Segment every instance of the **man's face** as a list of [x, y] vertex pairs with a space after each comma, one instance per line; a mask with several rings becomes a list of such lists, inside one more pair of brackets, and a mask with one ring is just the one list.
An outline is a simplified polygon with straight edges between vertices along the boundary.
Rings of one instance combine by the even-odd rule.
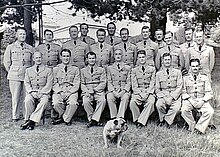
[[69, 31], [69, 32], [71, 39], [77, 39], [78, 35], [78, 29], [74, 27], [72, 27]]
[[146, 28], [147, 29], [142, 29], [142, 35], [143, 39], [149, 39], [150, 34], [150, 30]]
[[95, 55], [88, 55], [88, 59], [86, 60], [88, 60], [88, 64], [91, 66], [94, 66], [96, 62], [96, 58]]
[[138, 54], [138, 59], [140, 64], [143, 65], [146, 63], [146, 55], [142, 54]]
[[115, 34], [116, 28], [114, 24], [109, 24], [107, 30], [109, 35], [112, 36]]
[[157, 41], [162, 41], [163, 39], [163, 31], [161, 30], [159, 30], [155, 32], [155, 37]]
[[199, 69], [200, 67], [199, 63], [195, 61], [196, 62], [191, 62], [191, 67], [190, 65], [191, 69], [191, 72], [194, 74], [198, 74], [199, 73]]
[[52, 42], [53, 38], [53, 33], [49, 31], [46, 31], [44, 37], [45, 35], [45, 40], [48, 42]]
[[169, 68], [171, 65], [171, 57], [169, 56], [167, 56], [163, 58], [163, 63], [164, 67]]
[[122, 59], [122, 51], [120, 50], [116, 50], [114, 54], [115, 61], [120, 62]]
[[192, 29], [188, 29], [190, 30], [186, 30], [185, 33], [185, 37], [186, 41], [190, 42], [191, 40], [192, 42], [193, 37], [193, 33]]
[[42, 56], [39, 52], [35, 52], [37, 53], [34, 53], [34, 60], [36, 65], [41, 65], [42, 61]]
[[203, 43], [204, 39], [204, 37], [203, 32], [196, 32], [195, 35], [195, 42], [199, 45], [201, 45]]
[[128, 36], [129, 34], [127, 30], [122, 30], [120, 36], [121, 34], [121, 36], [122, 41], [126, 41], [125, 42], [128, 40]]
[[62, 54], [61, 59], [63, 64], [65, 65], [69, 64], [70, 60], [70, 56], [69, 52], [65, 51], [63, 51]]
[[171, 45], [173, 41], [173, 37], [171, 33], [169, 33], [165, 35], [164, 40], [165, 41], [167, 45]]
[[98, 42], [103, 43], [105, 40], [105, 32], [101, 31], [99, 31], [98, 30], [97, 35]]
[[26, 38], [26, 31], [22, 29], [18, 29], [16, 33], [16, 37], [19, 42], [24, 42]]
[[81, 25], [80, 27], [80, 31], [82, 36], [87, 36], [88, 32], [89, 32], [88, 27], [87, 25]]

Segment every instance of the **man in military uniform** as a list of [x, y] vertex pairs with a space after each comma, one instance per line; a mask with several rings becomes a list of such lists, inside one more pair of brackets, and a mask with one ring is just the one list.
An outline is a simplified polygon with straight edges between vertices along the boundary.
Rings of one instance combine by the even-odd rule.
[[57, 44], [53, 43], [53, 38], [54, 36], [52, 31], [48, 29], [47, 29], [44, 31], [45, 43], [39, 45], [36, 49], [36, 51], [38, 51], [42, 53], [42, 64], [43, 64], [51, 68], [52, 68], [59, 64], [60, 59], [59, 58], [60, 53], [61, 49], [61, 48], [62, 47]]
[[55, 111], [59, 114], [58, 118], [53, 120], [52, 123], [54, 125], [64, 123], [69, 126], [70, 124], [71, 126], [71, 120], [75, 112], [78, 107], [78, 101], [77, 103], [78, 97], [78, 92], [80, 84], [80, 74], [79, 69], [78, 67], [69, 65], [71, 55], [71, 51], [67, 49], [63, 49], [61, 52], [61, 57], [62, 63], [58, 65], [53, 69], [54, 77], [53, 92], [54, 90], [52, 104]]
[[19, 120], [20, 108], [19, 101], [22, 102], [24, 101], [21, 99], [22, 95], [25, 96], [24, 82], [25, 70], [32, 65], [32, 56], [34, 51], [32, 46], [28, 45], [25, 41], [26, 37], [26, 30], [23, 28], [19, 27], [16, 32], [16, 36], [17, 40], [13, 43], [9, 45], [8, 46], [4, 54], [4, 64], [5, 68], [8, 73], [7, 78], [9, 81], [9, 86], [12, 97], [12, 119], [13, 121], [17, 121]]
[[92, 52], [95, 52], [97, 57], [96, 62], [97, 65], [101, 67], [105, 67], [105, 68], [109, 65], [113, 63], [113, 49], [110, 44], [105, 43], [105, 41], [106, 33], [104, 29], [98, 29], [96, 33], [98, 41], [98, 42], [92, 45], [91, 46], [90, 48]]
[[166, 44], [163, 40], [164, 36], [163, 31], [162, 29], [157, 29], [155, 32], [155, 41], [158, 45], [158, 49], [160, 49], [164, 47], [165, 45], [166, 47]]
[[[96, 55], [94, 52], [90, 52], [86, 55], [88, 62], [88, 66], [82, 69], [81, 70], [81, 88], [82, 92], [83, 104], [82, 104], [87, 114], [87, 119], [88, 117], [89, 122], [87, 125], [88, 128], [94, 126], [103, 124], [99, 123], [101, 115], [103, 111], [106, 104], [105, 94], [106, 82], [107, 82], [105, 69], [96, 65]], [[93, 108], [94, 105], [96, 105], [95, 110]]]
[[64, 43], [62, 48], [65, 49], [69, 49], [71, 52], [70, 65], [73, 65], [79, 67], [80, 69], [84, 67], [85, 67], [85, 57], [87, 53], [88, 51], [89, 53], [89, 48], [88, 44], [87, 44], [79, 39], [78, 36], [78, 27], [74, 25], [69, 28], [69, 35], [70, 33], [71, 40], [68, 41]]
[[80, 40], [88, 44], [89, 45], [91, 45], [95, 43], [95, 39], [94, 39], [91, 37], [87, 35], [89, 31], [89, 27], [88, 24], [84, 23], [82, 23], [81, 25], [80, 23], [80, 28], [81, 36], [79, 38]]
[[194, 58], [196, 58], [200, 59], [201, 65], [201, 69], [202, 73], [207, 74], [209, 78], [209, 79], [211, 83], [211, 73], [213, 69], [215, 61], [215, 54], [213, 48], [209, 46], [204, 43], [204, 32], [201, 31], [197, 32], [196, 30], [195, 35], [195, 39], [194, 37], [195, 43], [194, 47], [193, 47], [189, 49], [188, 50], [186, 58], [186, 67], [188, 71], [189, 69], [189, 61]]
[[[212, 107], [209, 101], [213, 98], [213, 94], [210, 82], [208, 76], [199, 72], [200, 64], [200, 60], [198, 59], [191, 59], [190, 62], [190, 70], [188, 74], [184, 77], [183, 78], [183, 92], [182, 99], [183, 99], [181, 111], [182, 116], [185, 120], [189, 126], [189, 130], [192, 131], [195, 129], [195, 132], [199, 134], [204, 134], [212, 118], [214, 113], [214, 109]], [[202, 113], [202, 114], [197, 123], [196, 122], [193, 117], [192, 112], [193, 109], [197, 109], [198, 111]]]
[[[138, 52], [138, 57], [139, 65], [136, 67], [132, 69], [131, 77], [132, 83], [132, 89], [133, 91], [130, 104], [130, 109], [132, 113], [133, 118], [133, 122], [135, 122], [137, 127], [140, 128], [146, 125], [148, 119], [154, 110], [155, 96], [154, 97], [155, 85], [155, 79], [156, 71], [155, 67], [151, 66], [150, 66], [146, 63], [147, 59], [145, 50], [141, 50], [139, 51]], [[140, 109], [139, 107], [143, 105], [143, 109], [141, 113], [140, 114]]]
[[150, 39], [150, 28], [147, 26], [143, 26], [142, 29], [141, 33], [142, 35], [143, 40], [142, 41], [137, 43], [136, 46], [137, 44], [137, 49], [140, 50], [145, 50], [146, 54], [146, 64], [150, 65], [151, 66], [155, 67], [155, 58], [158, 51], [158, 45]]
[[181, 99], [182, 87], [183, 83], [181, 71], [172, 67], [172, 57], [170, 53], [164, 53], [162, 57], [162, 61], [164, 66], [161, 70], [156, 73], [156, 83], [155, 88], [156, 88], [155, 92], [158, 99], [156, 103], [156, 107], [159, 114], [160, 126], [165, 124], [169, 128], [173, 122], [176, 115], [180, 110], [181, 104]]
[[[120, 117], [124, 118], [124, 115], [128, 105], [130, 96], [131, 81], [130, 74], [131, 69], [130, 66], [126, 65], [122, 62], [123, 54], [122, 50], [118, 49], [116, 49], [114, 53], [114, 56], [115, 60], [114, 64], [108, 67], [107, 68], [107, 85], [108, 89], [107, 100], [110, 111], [110, 115], [112, 119], [116, 118], [120, 118]], [[117, 106], [116, 104], [118, 98], [120, 101], [120, 103], [118, 111], [117, 110]]]
[[111, 22], [110, 21], [107, 25], [107, 28], [108, 34], [105, 39], [105, 41], [106, 43], [112, 45], [110, 46], [115, 46], [117, 44], [121, 42], [121, 41], [120, 37], [116, 36], [115, 34], [116, 30], [116, 26], [115, 23]]
[[21, 125], [21, 130], [27, 129], [28, 128], [29, 130], [33, 130], [35, 126], [35, 123], [39, 123], [43, 113], [47, 105], [50, 94], [50, 92], [52, 88], [53, 78], [52, 69], [47, 67], [46, 66], [42, 64], [42, 55], [40, 52], [36, 52], [35, 51], [34, 56], [35, 65], [31, 67], [26, 70], [24, 82], [27, 93], [26, 97], [25, 98], [25, 118], [24, 116], [25, 123]]
[[173, 33], [169, 31], [165, 33], [164, 41], [166, 42], [166, 46], [165, 46], [162, 48], [158, 50], [158, 53], [156, 57], [156, 66], [157, 70], [160, 70], [161, 66], [163, 66], [161, 60], [162, 55], [167, 52], [172, 56], [172, 62], [171, 64], [173, 68], [176, 68], [182, 70], [184, 67], [184, 59], [181, 49], [174, 44], [173, 41]]
[[114, 49], [121, 49], [123, 52], [123, 62], [125, 62], [125, 64], [130, 65], [132, 67], [134, 67], [136, 65], [137, 55], [137, 46], [133, 44], [128, 40], [129, 34], [129, 30], [126, 28], [122, 28], [120, 31], [121, 40], [122, 40], [119, 44], [115, 45]]

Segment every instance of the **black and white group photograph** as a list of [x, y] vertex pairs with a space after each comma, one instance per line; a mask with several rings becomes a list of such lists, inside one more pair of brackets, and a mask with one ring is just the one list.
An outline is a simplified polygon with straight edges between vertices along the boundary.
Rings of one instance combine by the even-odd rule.
[[220, 0], [0, 0], [0, 157], [220, 157], [220, 152], [220, 4]]

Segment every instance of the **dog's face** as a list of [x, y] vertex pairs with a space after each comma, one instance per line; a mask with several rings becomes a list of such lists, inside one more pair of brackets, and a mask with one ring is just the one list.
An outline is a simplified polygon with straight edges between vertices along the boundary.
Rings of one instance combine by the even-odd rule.
[[122, 118], [116, 118], [118, 119], [114, 119], [113, 124], [114, 122], [114, 127], [116, 131], [119, 131], [119, 133], [122, 132], [126, 131], [128, 129], [127, 124], [127, 122]]

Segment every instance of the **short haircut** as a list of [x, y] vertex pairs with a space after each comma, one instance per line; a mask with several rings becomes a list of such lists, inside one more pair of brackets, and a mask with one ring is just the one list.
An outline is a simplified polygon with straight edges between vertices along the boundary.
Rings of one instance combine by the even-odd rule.
[[184, 32], [191, 30], [192, 30], [193, 33], [194, 31], [195, 30], [191, 27], [187, 27], [187, 29], [186, 27]]
[[122, 31], [126, 30], [128, 33], [129, 35], [129, 31], [128, 28], [121, 28], [120, 31], [120, 35]]
[[161, 31], [163, 34], [163, 30], [159, 28], [154, 31], [156, 32]]
[[190, 65], [191, 67], [191, 63], [194, 62], [198, 62], [200, 66], [200, 60], [197, 58], [192, 58], [194, 59], [190, 59]]
[[170, 36], [173, 36], [173, 32], [169, 31], [168, 30], [165, 34], [165, 35], [170, 34], [172, 35]]
[[81, 26], [85, 25], [85, 27], [86, 25], [88, 29], [89, 25], [86, 23], [82, 23], [81, 22], [80, 27], [81, 30]]
[[71, 51], [68, 49], [62, 49], [60, 53], [61, 57], [63, 54], [63, 52], [68, 52], [71, 57]]
[[146, 56], [146, 51], [144, 50], [139, 50], [137, 53], [137, 55], [142, 54]]
[[91, 51], [86, 54], [86, 57], [87, 59], [89, 55], [94, 55], [96, 59], [96, 53]]
[[96, 31], [96, 35], [98, 35], [98, 32], [104, 32], [106, 36], [106, 32], [105, 29], [101, 28]]
[[51, 32], [53, 37], [53, 31], [49, 29], [45, 29], [44, 32], [44, 36], [46, 33], [47, 32]]
[[109, 22], [107, 25], [107, 30], [110, 24], [114, 25], [115, 29], [116, 27], [116, 26], [114, 22]]
[[162, 55], [162, 59], [164, 59], [164, 58], [169, 56], [172, 60], [172, 57], [170, 53], [166, 52]]
[[69, 30], [70, 32], [71, 28], [76, 28], [78, 32], [78, 27], [74, 25], [73, 25], [71, 26], [70, 26]]
[[148, 26], [143, 26], [141, 30], [145, 29], [149, 29], [150, 31], [150, 27]]
[[18, 30], [24, 30], [26, 33], [26, 29], [23, 27], [18, 27], [15, 29], [17, 33]]
[[36, 54], [40, 54], [42, 58], [43, 54], [39, 51], [35, 51], [34, 53], [34, 57]]

